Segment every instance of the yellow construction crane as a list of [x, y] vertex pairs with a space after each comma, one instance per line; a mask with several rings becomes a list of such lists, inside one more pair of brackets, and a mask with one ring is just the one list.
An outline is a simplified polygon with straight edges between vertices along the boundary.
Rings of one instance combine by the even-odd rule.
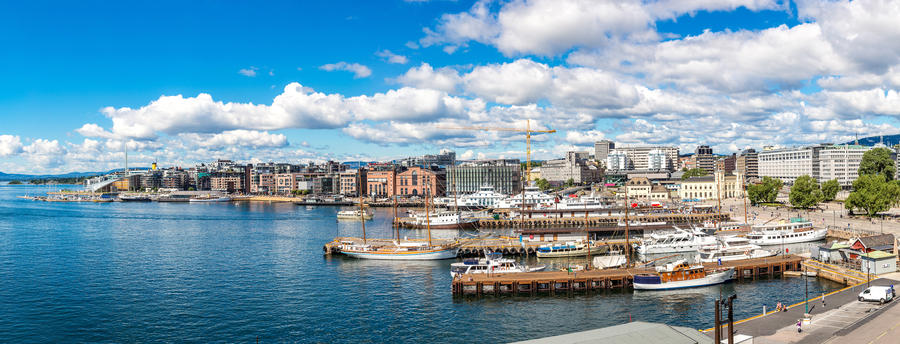
[[524, 132], [526, 136], [526, 181], [531, 181], [531, 150], [530, 145], [531, 137], [531, 133], [555, 133], [557, 130], [530, 130], [530, 119], [526, 121], [526, 129], [512, 128], [480, 127], [476, 126], [470, 127], [439, 127], [439, 129], [458, 130], [473, 130], [496, 131], [519, 132]]

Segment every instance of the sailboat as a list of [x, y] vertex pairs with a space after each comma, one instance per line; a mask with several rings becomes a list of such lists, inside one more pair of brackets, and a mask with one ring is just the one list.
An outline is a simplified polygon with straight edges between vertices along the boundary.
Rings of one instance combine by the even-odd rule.
[[[365, 220], [361, 218], [363, 233], [363, 244], [347, 243], [340, 246], [340, 252], [353, 258], [366, 259], [395, 260], [439, 260], [456, 258], [459, 250], [459, 243], [436, 245], [432, 244], [430, 224], [427, 228], [428, 232], [428, 239], [427, 243], [417, 242], [400, 242], [399, 238], [393, 242], [393, 245], [375, 246], [367, 244], [365, 228]], [[426, 217], [428, 213], [428, 198], [426, 198]], [[362, 213], [362, 198], [360, 198], [360, 210]]]

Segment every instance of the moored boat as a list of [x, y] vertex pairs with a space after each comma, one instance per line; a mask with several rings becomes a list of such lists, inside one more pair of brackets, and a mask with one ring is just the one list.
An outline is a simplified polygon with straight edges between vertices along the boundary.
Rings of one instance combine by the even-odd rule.
[[232, 201], [232, 198], [227, 196], [222, 196], [218, 197], [209, 197], [192, 198], [188, 201], [190, 202], [228, 202]]
[[587, 244], [580, 242], [567, 242], [564, 244], [548, 244], [539, 246], [535, 256], [541, 258], [570, 257], [587, 256], [589, 251], [593, 254], [597, 254], [601, 253], [600, 248], [597, 248], [590, 250]]
[[386, 246], [380, 247], [364, 244], [363, 245], [348, 243], [340, 246], [341, 253], [351, 257], [363, 259], [394, 260], [439, 260], [456, 258], [459, 250], [459, 246], [454, 244], [446, 245], [428, 245], [425, 243], [411, 242], [413, 243], [397, 243], [393, 246]]
[[729, 268], [706, 271], [703, 265], [690, 265], [683, 260], [679, 260], [665, 265], [657, 267], [655, 273], [635, 275], [633, 279], [633, 286], [635, 290], [662, 290], [688, 288], [706, 286], [724, 283], [732, 279], [734, 274], [734, 268]]
[[703, 247], [699, 251], [699, 260], [702, 262], [709, 262], [730, 261], [775, 256], [774, 252], [762, 249], [758, 245], [752, 244], [745, 237], [729, 236], [720, 239], [720, 244]]
[[375, 215], [370, 211], [364, 211], [357, 209], [353, 210], [346, 210], [338, 211], [337, 216], [336, 214], [337, 219], [342, 220], [359, 220], [363, 218], [367, 220], [372, 219]]
[[827, 229], [821, 228], [814, 228], [813, 223], [801, 218], [795, 218], [787, 223], [781, 223], [753, 226], [750, 232], [746, 236], [750, 243], [758, 245], [773, 245], [799, 243], [806, 242], [824, 240], [827, 234]]
[[452, 278], [463, 274], [478, 273], [509, 273], [528, 272], [541, 271], [545, 269], [546, 265], [532, 266], [526, 266], [512, 259], [506, 258], [502, 258], [502, 254], [497, 252], [487, 254], [485, 258], [475, 258], [465, 259], [461, 262], [452, 263], [450, 273]]

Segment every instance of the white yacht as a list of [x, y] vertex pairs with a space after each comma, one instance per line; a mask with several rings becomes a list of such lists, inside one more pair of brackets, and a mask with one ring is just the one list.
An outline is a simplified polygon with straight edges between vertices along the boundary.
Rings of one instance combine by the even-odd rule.
[[760, 246], [753, 244], [746, 238], [734, 236], [728, 236], [721, 239], [718, 244], [706, 246], [698, 250], [700, 262], [708, 262], [729, 261], [756, 258], [760, 258], [774, 256], [775, 253], [760, 248]]
[[633, 277], [633, 286], [635, 290], [663, 290], [678, 289], [714, 285], [724, 283], [732, 279], [734, 275], [734, 268], [719, 269], [707, 271], [703, 265], [690, 265], [684, 261], [680, 260], [656, 268], [656, 272], [648, 274], [638, 274]]
[[427, 214], [423, 212], [419, 213], [410, 213], [413, 220], [410, 226], [414, 228], [426, 228], [430, 224], [430, 229], [471, 229], [476, 226], [478, 219], [474, 217], [472, 213], [446, 210], [433, 211]]
[[342, 220], [360, 220], [361, 217], [367, 220], [371, 219], [375, 216], [371, 211], [367, 211], [363, 212], [358, 209], [353, 210], [342, 210], [337, 213], [337, 219]]
[[451, 277], [456, 277], [463, 274], [486, 273], [509, 273], [528, 272], [541, 271], [545, 269], [546, 265], [534, 266], [526, 266], [512, 259], [506, 258], [502, 258], [502, 254], [497, 252], [487, 254], [485, 258], [477, 258], [465, 259], [461, 262], [456, 262], [451, 264]]
[[674, 227], [674, 231], [662, 233], [658, 232], [650, 234], [649, 240], [644, 241], [637, 247], [637, 251], [640, 255], [644, 256], [652, 254], [665, 254], [689, 252], [694, 252], [699, 250], [705, 246], [716, 245], [716, 238], [703, 233], [699, 231], [689, 231]]
[[817, 229], [813, 227], [813, 223], [802, 219], [792, 219], [791, 222], [753, 226], [750, 232], [746, 236], [750, 243], [758, 245], [776, 245], [806, 242], [824, 240], [827, 234], [827, 229], [821, 228]]
[[538, 207], [542, 205], [546, 206], [550, 206], [554, 204], [557, 197], [541, 192], [539, 188], [535, 186], [526, 186], [523, 192], [516, 195], [513, 195], [497, 202], [495, 208], [508, 209], [517, 209], [522, 207], [523, 201], [526, 207], [533, 208]]
[[489, 185], [482, 185], [477, 192], [460, 196], [454, 199], [454, 197], [443, 197], [435, 199], [435, 204], [449, 208], [454, 206], [454, 201], [456, 202], [455, 206], [462, 208], [487, 208], [496, 206], [501, 200], [505, 199], [509, 196], [496, 192], [493, 186]]

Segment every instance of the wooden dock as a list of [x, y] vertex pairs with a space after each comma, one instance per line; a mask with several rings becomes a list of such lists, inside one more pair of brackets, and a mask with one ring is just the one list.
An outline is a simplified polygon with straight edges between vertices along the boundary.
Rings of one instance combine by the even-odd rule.
[[[654, 272], [652, 268], [623, 268], [621, 269], [591, 270], [574, 272], [570, 273], [565, 271], [549, 271], [525, 273], [493, 274], [475, 274], [465, 275], [454, 279], [452, 283], [452, 292], [454, 296], [471, 295], [491, 295], [510, 294], [510, 295], [566, 292], [617, 289], [626, 289], [631, 286], [634, 274]], [[794, 255], [760, 258], [728, 262], [723, 263], [722, 267], [735, 267], [735, 279], [752, 278], [780, 274], [786, 271], [796, 271], [800, 269], [802, 257]], [[708, 270], [721, 267], [714, 263], [704, 263]]]

